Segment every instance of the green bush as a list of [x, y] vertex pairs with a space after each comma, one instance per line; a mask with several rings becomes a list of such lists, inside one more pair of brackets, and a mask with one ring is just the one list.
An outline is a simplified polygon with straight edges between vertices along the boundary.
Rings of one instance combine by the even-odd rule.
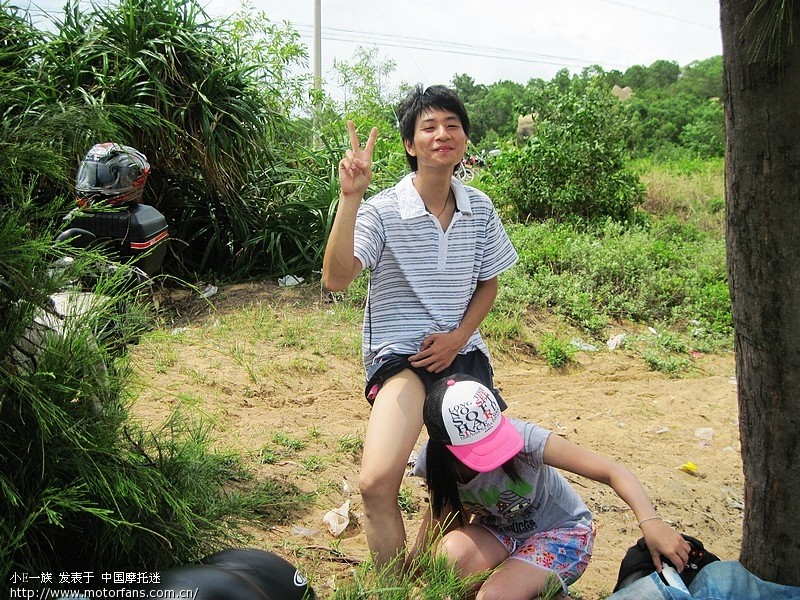
[[644, 225], [625, 227], [611, 221], [588, 230], [553, 222], [509, 227], [510, 236], [520, 256], [519, 263], [503, 278], [503, 286], [509, 288], [506, 295], [525, 305], [549, 309], [593, 335], [601, 336], [610, 322], [627, 320], [644, 323], [665, 323], [691, 330], [704, 329], [708, 335], [731, 336], [730, 300], [727, 288], [724, 241], [710, 233], [701, 232], [692, 226], [673, 219], [661, 219]]
[[550, 367], [556, 369], [563, 367], [572, 360], [576, 352], [576, 348], [568, 342], [560, 339], [552, 334], [549, 334], [544, 336], [540, 344], [539, 353], [543, 356]]
[[[164, 268], [185, 277], [211, 273], [224, 278], [308, 272], [316, 266], [306, 263], [309, 241], [324, 235], [325, 223], [320, 224], [316, 207], [296, 206], [282, 195], [280, 167], [293, 164], [295, 148], [312, 143], [312, 135], [300, 140], [300, 132], [291, 126], [289, 114], [305, 96], [304, 78], [290, 75], [293, 66], [306, 60], [297, 32], [270, 23], [263, 15], [243, 12], [227, 19], [210, 20], [198, 2], [125, 0], [112, 6], [67, 4], [63, 19], [54, 18], [52, 32], [34, 39], [28, 49], [29, 93], [21, 95], [23, 110], [12, 114], [11, 126], [19, 131], [40, 113], [58, 112], [58, 107], [80, 107], [73, 125], [64, 129], [76, 138], [69, 146], [50, 148], [67, 166], [96, 143], [110, 139], [136, 147], [146, 155], [152, 167], [143, 200], [157, 207], [166, 217], [171, 229], [170, 250]], [[94, 124], [88, 123], [87, 115], [95, 115]], [[58, 143], [66, 134], [54, 136]], [[285, 227], [277, 217], [286, 217]]]
[[[0, 207], [0, 449], [0, 596], [5, 597], [11, 572], [156, 571], [187, 562], [242, 539], [238, 525], [263, 510], [265, 496], [279, 499], [274, 505], [286, 513], [300, 495], [284, 486], [278, 493], [254, 484], [242, 485], [248, 475], [235, 456], [211, 452], [208, 428], [175, 415], [159, 431], [146, 431], [128, 419], [127, 359], [120, 351], [145, 331], [149, 306], [139, 302], [137, 292], [114, 281], [124, 269], [98, 276], [92, 309], [84, 314], [59, 319], [49, 310], [49, 295], [78, 281], [74, 274], [86, 273], [105, 258], [99, 253], [53, 245], [50, 236], [33, 234], [24, 207]], [[69, 253], [71, 269], [53, 268], [55, 260]], [[271, 518], [283, 518], [279, 510]]]
[[500, 208], [514, 219], [525, 222], [548, 219], [592, 222], [609, 218], [619, 221], [629, 220], [643, 198], [643, 187], [634, 173], [627, 169], [625, 143], [627, 124], [624, 105], [603, 86], [601, 79], [577, 82], [558, 94], [546, 89], [533, 106], [534, 133], [521, 147], [506, 147], [491, 166], [492, 180], [482, 180]]

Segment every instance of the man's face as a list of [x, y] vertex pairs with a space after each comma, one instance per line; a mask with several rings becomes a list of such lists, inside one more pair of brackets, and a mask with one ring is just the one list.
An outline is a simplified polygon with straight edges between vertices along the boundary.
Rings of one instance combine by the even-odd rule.
[[413, 142], [405, 141], [405, 146], [408, 153], [417, 158], [418, 170], [425, 168], [447, 168], [451, 171], [463, 158], [465, 154], [468, 140], [458, 116], [452, 112], [441, 110], [431, 110], [422, 113], [418, 118], [415, 127]]

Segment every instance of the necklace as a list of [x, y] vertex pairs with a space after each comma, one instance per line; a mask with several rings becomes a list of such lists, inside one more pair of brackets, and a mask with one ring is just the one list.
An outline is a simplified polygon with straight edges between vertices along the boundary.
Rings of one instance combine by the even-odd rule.
[[449, 203], [450, 198], [452, 194], [452, 188], [449, 192], [442, 209], [441, 209], [439, 213], [435, 215], [437, 219], [441, 216], [447, 207]]

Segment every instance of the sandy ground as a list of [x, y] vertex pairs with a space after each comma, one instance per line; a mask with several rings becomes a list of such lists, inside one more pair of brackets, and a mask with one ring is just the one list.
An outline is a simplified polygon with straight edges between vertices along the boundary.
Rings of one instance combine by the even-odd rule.
[[[221, 288], [211, 299], [215, 306], [206, 306], [195, 294], [173, 297], [170, 305], [180, 316], [164, 328], [161, 342], [145, 341], [133, 350], [133, 362], [140, 387], [133, 414], [147, 424], [156, 424], [178, 405], [212, 423], [217, 447], [242, 451], [260, 477], [291, 483], [316, 496], [309, 510], [293, 514], [287, 522], [253, 530], [249, 546], [275, 551], [299, 566], [311, 579], [320, 598], [327, 597], [333, 586], [352, 577], [353, 563], [367, 557], [361, 502], [357, 489], [358, 456], [348, 452], [348, 441], [363, 439], [369, 407], [362, 395], [363, 371], [356, 353], [359, 332], [328, 318], [330, 306], [318, 291], [256, 283]], [[741, 541], [743, 487], [733, 355], [695, 357], [696, 372], [677, 379], [653, 371], [639, 358], [623, 350], [610, 351], [601, 344], [597, 352], [578, 352], [574, 365], [558, 372], [528, 353], [497, 354], [494, 358], [497, 384], [509, 406], [507, 414], [538, 423], [575, 442], [626, 464], [640, 479], [663, 517], [678, 529], [697, 538], [722, 559], [737, 560]], [[640, 536], [631, 511], [609, 488], [573, 475], [568, 476], [594, 514], [599, 531], [592, 564], [572, 588], [574, 597], [595, 600], [611, 594], [623, 554]], [[405, 515], [409, 535], [416, 533], [426, 492], [417, 478], [408, 477], [403, 486], [411, 508]], [[350, 499], [349, 524], [340, 537], [333, 536], [322, 519], [326, 512]], [[275, 433], [304, 442], [304, 448], [291, 450], [275, 444]], [[257, 321], [268, 315], [284, 326], [265, 334]], [[258, 460], [264, 447], [277, 449], [277, 460], [268, 465]], [[244, 318], [255, 320], [249, 331], [237, 331]], [[348, 352], [327, 352], [338, 344], [347, 345]], [[303, 336], [328, 342], [303, 343]]]

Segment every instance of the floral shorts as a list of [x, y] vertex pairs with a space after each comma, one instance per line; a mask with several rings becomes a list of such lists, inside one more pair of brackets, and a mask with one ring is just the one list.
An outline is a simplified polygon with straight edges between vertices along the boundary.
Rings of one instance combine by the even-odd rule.
[[501, 532], [492, 526], [482, 525], [496, 537], [509, 553], [509, 558], [518, 559], [555, 573], [559, 578], [566, 594], [566, 586], [572, 584], [583, 574], [591, 559], [596, 532], [596, 526], [592, 523], [590, 525], [578, 524], [569, 528], [562, 528], [536, 533], [527, 539], [519, 540]]

